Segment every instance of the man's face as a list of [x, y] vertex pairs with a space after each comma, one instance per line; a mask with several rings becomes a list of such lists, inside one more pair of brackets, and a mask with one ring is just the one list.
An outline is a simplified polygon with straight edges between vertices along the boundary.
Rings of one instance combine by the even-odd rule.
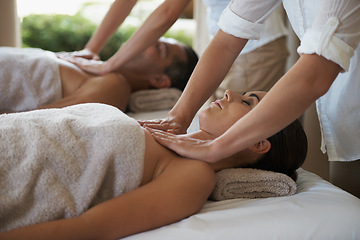
[[173, 60], [176, 58], [183, 61], [187, 60], [184, 46], [175, 40], [171, 39], [164, 38], [160, 38], [157, 42], [150, 46], [137, 56], [130, 61], [128, 63], [124, 64], [124, 68], [134, 71], [145, 73], [163, 73], [164, 69], [172, 64]]

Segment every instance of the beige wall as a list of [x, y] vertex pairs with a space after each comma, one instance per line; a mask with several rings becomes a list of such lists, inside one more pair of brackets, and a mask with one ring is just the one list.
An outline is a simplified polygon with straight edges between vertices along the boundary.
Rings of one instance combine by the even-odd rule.
[[210, 40], [209, 35], [206, 24], [206, 8], [203, 3], [202, 0], [194, 0], [194, 18], [196, 21], [196, 34], [194, 38], [193, 48], [200, 56], [206, 48]]
[[6, 46], [21, 47], [20, 28], [19, 20], [17, 16], [17, 7], [16, 0], [0, 0], [0, 46]]

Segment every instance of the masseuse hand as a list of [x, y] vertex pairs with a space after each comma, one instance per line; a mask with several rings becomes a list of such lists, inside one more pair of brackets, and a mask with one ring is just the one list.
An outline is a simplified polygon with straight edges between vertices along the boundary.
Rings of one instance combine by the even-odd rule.
[[187, 127], [183, 122], [177, 121], [178, 118], [168, 117], [166, 119], [160, 120], [138, 120], [141, 126], [145, 127], [159, 130], [166, 131], [170, 133], [177, 134], [181, 134], [186, 133]]
[[56, 53], [57, 57], [58, 57], [61, 59], [63, 59], [67, 57], [76, 57], [95, 60], [100, 60], [100, 59], [99, 55], [93, 52], [88, 49], [85, 48], [85, 49], [79, 51], [67, 52], [60, 52]]
[[146, 128], [151, 134], [157, 142], [166, 147], [172, 150], [178, 154], [184, 157], [188, 158], [201, 160], [207, 162], [216, 162], [217, 160], [213, 150], [213, 146], [214, 140], [203, 140], [191, 138], [186, 135], [176, 135], [165, 131], [148, 128]]
[[60, 58], [64, 60], [72, 63], [76, 65], [83, 70], [89, 73], [96, 75], [104, 75], [110, 71], [107, 70], [107, 66], [106, 62], [95, 60], [76, 57], [69, 55], [62, 55]]

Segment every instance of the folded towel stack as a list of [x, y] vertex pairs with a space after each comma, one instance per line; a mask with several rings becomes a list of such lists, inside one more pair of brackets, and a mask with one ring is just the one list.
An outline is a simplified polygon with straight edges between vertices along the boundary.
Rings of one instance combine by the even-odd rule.
[[289, 196], [295, 194], [296, 190], [296, 183], [287, 175], [280, 173], [256, 169], [244, 168], [236, 168], [232, 169], [226, 169], [216, 173], [216, 185], [210, 198], [211, 200], [218, 201], [239, 198], [261, 198], [274, 197]]
[[128, 107], [129, 111], [134, 113], [141, 112], [155, 111], [160, 110], [171, 109], [175, 104], [179, 98], [182, 92], [180, 90], [173, 88], [168, 88], [164, 89], [158, 89], [144, 90], [138, 91], [132, 94], [131, 94]]

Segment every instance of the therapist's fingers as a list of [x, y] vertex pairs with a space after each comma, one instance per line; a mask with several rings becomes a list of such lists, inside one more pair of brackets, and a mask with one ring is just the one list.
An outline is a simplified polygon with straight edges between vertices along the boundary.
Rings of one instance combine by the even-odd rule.
[[105, 62], [96, 60], [91, 60], [83, 58], [71, 56], [72, 55], [65, 55], [60, 58], [62, 59], [69, 62], [74, 64], [83, 70], [89, 73], [96, 75], [102, 75], [106, 74], [105, 66]]
[[213, 140], [202, 140], [189, 137], [185, 135], [177, 135], [159, 130], [147, 128], [147, 129], [158, 143], [172, 150], [178, 154], [182, 156], [187, 158], [200, 160], [207, 161], [208, 158], [209, 146]]
[[70, 62], [75, 64], [79, 66], [94, 66], [101, 65], [105, 62], [97, 60], [89, 59], [78, 57], [76, 57], [70, 54], [66, 53], [58, 53], [57, 56], [62, 59]]
[[94, 53], [87, 49], [82, 49], [84, 50], [69, 52], [60, 52], [56, 53], [56, 56], [59, 58], [63, 59], [67, 57], [77, 57], [92, 60], [100, 60], [98, 54]]
[[76, 57], [71, 54], [72, 53], [64, 52], [58, 52], [60, 53], [56, 53], [57, 57], [64, 60], [75, 64], [75, 63], [78, 64], [86, 64], [89, 59], [81, 58]]
[[173, 119], [167, 118], [166, 119], [150, 120], [139, 120], [140, 125], [144, 127], [160, 130], [170, 132], [168, 133], [181, 134], [186, 133], [186, 129], [183, 124], [177, 122]]
[[153, 125], [162, 124], [160, 123], [164, 120], [162, 119], [153, 119], [151, 120], [138, 120], [138, 123], [142, 126], [150, 124], [155, 124]]
[[83, 49], [83, 50], [71, 52], [70, 54], [75, 57], [84, 58], [90, 60], [100, 60], [100, 58], [98, 54], [94, 53], [87, 49]]

